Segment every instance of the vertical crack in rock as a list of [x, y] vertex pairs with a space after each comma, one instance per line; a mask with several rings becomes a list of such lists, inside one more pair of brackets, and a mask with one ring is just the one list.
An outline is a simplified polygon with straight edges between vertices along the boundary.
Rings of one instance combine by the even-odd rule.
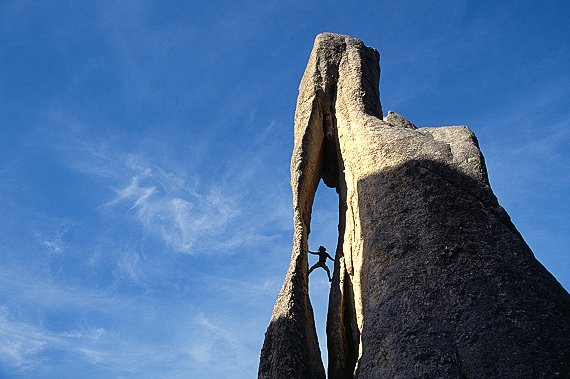
[[327, 321], [329, 378], [410, 378], [421, 377], [470, 378], [493, 377], [515, 378], [528, 377], [545, 378], [570, 377], [570, 296], [555, 279], [536, 259], [491, 190], [483, 158], [474, 135], [466, 126], [418, 128], [402, 116], [392, 112], [383, 120], [379, 97], [379, 53], [355, 38], [325, 32], [317, 37], [300, 86], [295, 119], [295, 141], [291, 164], [294, 216], [294, 233], [291, 263], [275, 306], [262, 349], [259, 378], [324, 378], [324, 374], [307, 287], [307, 244], [314, 196], [320, 178], [339, 193], [339, 234]]

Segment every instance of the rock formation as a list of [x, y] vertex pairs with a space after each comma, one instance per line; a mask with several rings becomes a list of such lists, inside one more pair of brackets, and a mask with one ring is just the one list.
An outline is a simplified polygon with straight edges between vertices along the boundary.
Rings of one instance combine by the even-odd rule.
[[492, 192], [488, 181], [485, 164], [474, 134], [465, 126], [418, 128], [402, 116], [391, 112], [383, 119], [379, 98], [379, 53], [352, 37], [326, 33], [317, 37], [300, 86], [295, 119], [295, 142], [291, 165], [294, 214], [294, 236], [291, 263], [274, 309], [261, 354], [259, 378], [325, 378], [325, 371], [321, 360], [307, 285], [307, 241], [310, 230], [312, 204], [319, 181], [335, 188], [339, 196], [339, 235], [327, 322], [329, 378], [557, 378], [570, 377], [570, 297], [557, 281], [537, 260]]

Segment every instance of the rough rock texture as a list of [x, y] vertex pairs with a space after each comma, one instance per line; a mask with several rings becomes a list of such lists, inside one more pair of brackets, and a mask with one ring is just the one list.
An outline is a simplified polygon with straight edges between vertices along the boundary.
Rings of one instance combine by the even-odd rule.
[[392, 126], [401, 127], [399, 128], [417, 129], [417, 127], [412, 123], [401, 115], [398, 114], [392, 111], [389, 111], [388, 114], [384, 120], [384, 121]]
[[320, 378], [324, 375], [307, 288], [307, 243], [313, 199], [319, 179], [339, 193], [339, 240], [329, 303], [327, 329], [330, 378], [409, 378], [430, 377], [453, 378], [570, 378], [570, 296], [536, 259], [491, 191], [484, 162], [474, 134], [466, 127], [417, 128], [403, 117], [392, 112], [383, 120], [378, 91], [379, 55], [377, 51], [348, 36], [325, 33], [317, 37], [300, 87], [295, 118], [295, 143], [291, 166], [294, 214], [294, 237], [291, 264], [275, 306], [262, 351], [259, 378]]

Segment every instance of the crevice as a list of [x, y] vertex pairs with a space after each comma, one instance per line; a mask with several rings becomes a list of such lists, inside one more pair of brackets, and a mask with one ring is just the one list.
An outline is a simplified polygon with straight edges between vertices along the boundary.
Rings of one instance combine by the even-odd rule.
[[319, 108], [322, 113], [323, 141], [321, 160], [321, 178], [328, 187], [335, 188], [338, 195], [338, 238], [336, 247], [333, 280], [329, 296], [329, 305], [327, 317], [328, 378], [352, 378], [356, 364], [360, 337], [357, 325], [352, 280], [345, 267], [343, 246], [346, 228], [347, 206], [347, 186], [344, 173], [344, 162], [340, 148], [335, 107], [337, 94], [338, 67], [335, 67], [332, 75], [335, 79], [326, 92], [320, 94]]
[[323, 143], [321, 161], [321, 177], [326, 185], [331, 188], [337, 188], [339, 184], [339, 169], [340, 151], [338, 147], [337, 125], [336, 124], [335, 105], [337, 90], [336, 81], [327, 92], [323, 94], [324, 101], [320, 102], [323, 122], [323, 132], [324, 136]]
[[339, 198], [339, 214], [338, 239], [336, 252], [335, 271], [329, 297], [329, 309], [327, 323], [328, 355], [329, 359], [328, 372], [328, 378], [352, 378], [357, 359], [359, 338], [359, 331], [357, 327], [352, 279], [346, 268], [345, 261], [344, 242], [347, 219], [347, 187], [344, 174], [344, 162], [341, 154], [336, 126], [336, 118], [334, 118], [334, 133], [331, 139], [324, 141], [330, 145], [328, 149], [336, 152], [334, 160], [336, 167], [336, 188]]

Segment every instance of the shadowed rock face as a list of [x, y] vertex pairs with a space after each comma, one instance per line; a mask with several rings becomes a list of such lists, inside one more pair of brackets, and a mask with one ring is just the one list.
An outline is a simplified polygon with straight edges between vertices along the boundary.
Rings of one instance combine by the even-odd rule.
[[324, 374], [307, 287], [307, 241], [314, 195], [320, 179], [339, 193], [339, 238], [328, 312], [327, 329], [330, 378], [406, 378], [429, 377], [462, 378], [570, 378], [570, 296], [535, 258], [490, 189], [484, 162], [473, 133], [466, 127], [417, 128], [402, 116], [391, 112], [383, 120], [378, 91], [379, 53], [350, 37], [327, 33], [317, 36], [300, 88], [295, 117], [295, 142], [291, 166], [294, 215], [294, 234], [291, 264], [275, 306], [262, 350], [259, 378], [324, 378]]

